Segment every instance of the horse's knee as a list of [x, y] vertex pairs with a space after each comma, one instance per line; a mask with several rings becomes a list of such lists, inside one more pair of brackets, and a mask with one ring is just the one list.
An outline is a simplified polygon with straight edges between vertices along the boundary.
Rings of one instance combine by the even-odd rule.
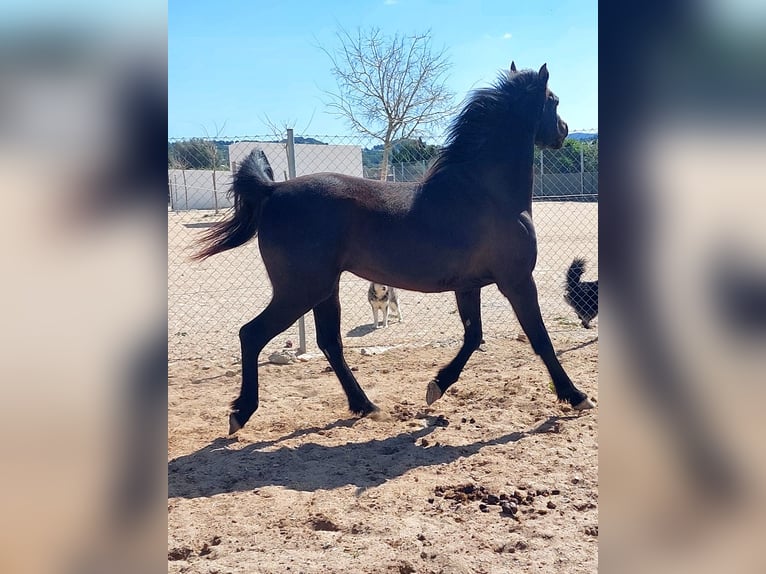
[[477, 350], [481, 345], [483, 338], [481, 331], [474, 333], [466, 333], [464, 339], [464, 346], [472, 352]]
[[328, 335], [317, 332], [317, 339], [316, 337], [318, 348], [324, 353], [326, 357], [330, 351], [337, 349], [342, 348], [341, 343], [339, 337], [332, 335]]

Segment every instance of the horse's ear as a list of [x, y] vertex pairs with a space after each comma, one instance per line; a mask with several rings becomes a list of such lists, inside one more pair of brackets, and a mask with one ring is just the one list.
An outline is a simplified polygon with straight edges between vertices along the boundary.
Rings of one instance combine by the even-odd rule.
[[510, 70], [512, 73], [516, 73], [517, 71], [517, 69], [514, 61], [512, 61], [510, 65]]
[[549, 77], [549, 73], [547, 68], [547, 64], [543, 64], [538, 73], [538, 75], [541, 81], [545, 84], [547, 84]]

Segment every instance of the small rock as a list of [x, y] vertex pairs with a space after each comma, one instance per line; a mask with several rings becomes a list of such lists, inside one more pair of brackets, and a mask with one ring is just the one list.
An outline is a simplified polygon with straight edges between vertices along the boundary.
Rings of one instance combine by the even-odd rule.
[[519, 509], [516, 504], [512, 502], [505, 501], [501, 503], [501, 513], [511, 515], [515, 515]]
[[174, 548], [168, 552], [168, 560], [170, 561], [185, 560], [189, 558], [193, 552], [192, 548], [184, 547]]
[[341, 529], [333, 521], [326, 517], [322, 515], [312, 516], [309, 522], [309, 524], [313, 530], [320, 531], [338, 531]]
[[499, 497], [493, 494], [488, 494], [485, 498], [484, 502], [491, 505], [496, 505], [499, 503], [500, 499]]
[[365, 347], [360, 350], [360, 353], [365, 356], [371, 356], [380, 354], [385, 352], [391, 349], [393, 347], [379, 346], [375, 346], [373, 347]]
[[550, 509], [554, 509], [556, 508], [556, 504], [552, 501], [548, 501], [546, 506]]
[[268, 357], [270, 363], [283, 365], [289, 364], [295, 361], [296, 355], [294, 351], [285, 350], [278, 352], [273, 353]]

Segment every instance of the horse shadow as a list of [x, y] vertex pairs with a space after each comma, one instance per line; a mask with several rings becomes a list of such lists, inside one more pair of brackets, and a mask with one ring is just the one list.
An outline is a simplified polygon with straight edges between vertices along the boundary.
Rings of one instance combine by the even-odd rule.
[[[459, 446], [435, 444], [425, 447], [415, 441], [432, 433], [438, 426], [428, 426], [414, 431], [401, 433], [384, 439], [373, 439], [361, 442], [330, 446], [309, 442], [296, 447], [278, 445], [285, 440], [316, 433], [323, 429], [315, 427], [299, 430], [272, 441], [262, 441], [237, 450], [227, 448], [237, 438], [218, 438], [196, 452], [170, 460], [168, 467], [168, 498], [194, 498], [241, 491], [250, 491], [269, 486], [279, 486], [298, 491], [328, 490], [346, 486], [355, 486], [358, 492], [378, 486], [413, 469], [450, 463], [460, 458], [472, 456], [485, 447], [513, 443], [531, 435], [546, 432], [559, 420], [572, 417], [553, 416], [530, 431], [512, 432], [499, 437]], [[327, 425], [325, 429], [353, 425], [356, 419], [343, 419]]]
[[371, 324], [360, 325], [348, 331], [346, 335], [348, 337], [361, 337], [369, 334], [376, 331], [376, 328], [374, 324], [370, 323]]
[[559, 357], [566, 353], [578, 350], [586, 347], [598, 342], [598, 336], [596, 336], [587, 341], [580, 343], [568, 348], [560, 350], [556, 352], [556, 356]]

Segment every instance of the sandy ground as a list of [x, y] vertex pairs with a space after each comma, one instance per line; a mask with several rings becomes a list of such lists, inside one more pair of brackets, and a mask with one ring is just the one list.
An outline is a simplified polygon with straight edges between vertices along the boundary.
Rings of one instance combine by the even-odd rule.
[[[216, 216], [196, 212], [169, 215], [169, 256], [168, 572], [217, 573], [491, 573], [524, 572], [592, 573], [597, 571], [598, 511], [598, 408], [579, 416], [555, 400], [545, 368], [524, 340], [509, 304], [493, 286], [483, 290], [484, 351], [475, 352], [458, 382], [430, 408], [425, 405], [425, 384], [456, 354], [463, 335], [452, 294], [401, 293], [405, 322], [374, 330], [364, 280], [346, 274], [341, 284], [342, 328], [347, 359], [367, 394], [388, 415], [385, 420], [351, 419], [340, 384], [322, 356], [286, 365], [268, 364], [268, 354], [298, 340], [297, 324], [275, 339], [261, 355], [261, 407], [235, 438], [226, 437], [228, 403], [238, 394], [240, 379], [238, 328], [265, 306], [271, 291], [254, 244], [193, 264], [185, 258], [193, 238]], [[573, 256], [585, 255], [591, 265], [585, 279], [597, 276], [596, 204], [535, 204], [535, 217], [541, 248], [536, 276], [545, 320], [561, 360], [576, 385], [597, 401], [598, 327], [586, 331], [562, 301], [563, 275]], [[316, 352], [311, 318], [306, 323], [309, 357]], [[378, 346], [392, 347], [382, 354], [363, 354]]]
[[[348, 360], [371, 399], [388, 413], [389, 420], [351, 419], [339, 384], [323, 358], [282, 366], [265, 363], [261, 368], [262, 404], [250, 422], [235, 438], [226, 438], [227, 404], [238, 392], [240, 366], [234, 362], [180, 361], [170, 364], [168, 542], [169, 572], [317, 573], [380, 572], [408, 573], [595, 572], [597, 568], [598, 505], [597, 410], [578, 416], [556, 401], [544, 368], [525, 341], [488, 339], [484, 350], [474, 354], [459, 382], [431, 407], [424, 406], [425, 385], [432, 375], [456, 353], [456, 346], [399, 348], [372, 357], [350, 350]], [[564, 365], [578, 386], [597, 400], [597, 338], [590, 332], [555, 339]]]

